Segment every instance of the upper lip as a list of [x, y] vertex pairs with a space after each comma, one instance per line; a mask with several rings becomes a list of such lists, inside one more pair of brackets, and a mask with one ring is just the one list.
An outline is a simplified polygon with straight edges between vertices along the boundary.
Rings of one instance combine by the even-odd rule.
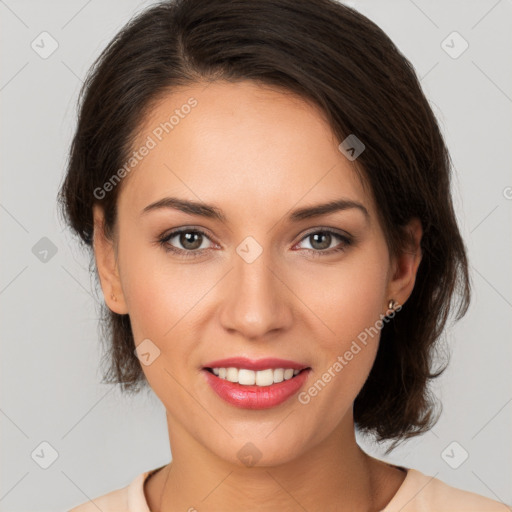
[[254, 360], [244, 357], [233, 357], [231, 358], [222, 359], [209, 362], [204, 365], [205, 368], [226, 368], [231, 367], [247, 369], [255, 371], [269, 369], [283, 368], [286, 369], [288, 368], [300, 370], [308, 368], [308, 366], [295, 361], [276, 358], [265, 358]]

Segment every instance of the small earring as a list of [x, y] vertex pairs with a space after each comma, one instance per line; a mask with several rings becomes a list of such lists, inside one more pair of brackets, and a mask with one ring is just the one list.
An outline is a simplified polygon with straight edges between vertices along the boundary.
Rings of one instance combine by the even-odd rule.
[[388, 309], [390, 310], [394, 310], [395, 307], [397, 303], [396, 302], [394, 299], [390, 299], [389, 303], [388, 304]]
[[117, 297], [112, 293], [111, 294], [111, 298], [113, 301], [117, 301]]

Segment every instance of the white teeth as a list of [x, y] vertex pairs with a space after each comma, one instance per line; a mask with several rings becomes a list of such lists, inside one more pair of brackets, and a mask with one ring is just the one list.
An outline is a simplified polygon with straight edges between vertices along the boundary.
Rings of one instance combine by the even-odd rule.
[[274, 370], [274, 383], [278, 383], [283, 381], [284, 379], [284, 369], [280, 368]]
[[237, 370], [238, 374], [238, 382], [239, 384], [248, 385], [254, 385], [256, 381], [256, 372], [246, 369], [239, 369], [241, 370]]
[[291, 379], [293, 376], [293, 369], [285, 369], [284, 372], [284, 379], [287, 380]]
[[227, 380], [231, 382], [238, 382], [238, 369], [233, 367], [229, 367], [228, 369], [227, 367], [226, 380]]
[[264, 387], [290, 379], [301, 372], [297, 369], [286, 369], [282, 368], [272, 369], [268, 369], [257, 371], [246, 369], [240, 369], [232, 367], [227, 368], [212, 368], [213, 373], [222, 379], [241, 384], [242, 385], [255, 385]]
[[274, 375], [274, 373], [272, 369], [266, 369], [268, 370], [264, 370], [255, 372], [251, 372], [251, 373], [255, 373], [255, 383], [260, 386], [266, 386], [270, 385], [274, 383], [273, 373]]

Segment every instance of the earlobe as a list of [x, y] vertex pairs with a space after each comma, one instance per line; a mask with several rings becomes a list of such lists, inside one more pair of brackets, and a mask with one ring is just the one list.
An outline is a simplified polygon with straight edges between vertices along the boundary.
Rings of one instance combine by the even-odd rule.
[[95, 259], [101, 286], [106, 303], [110, 310], [119, 314], [127, 314], [127, 309], [121, 285], [115, 251], [113, 243], [105, 234], [103, 209], [96, 203], [93, 207], [94, 226], [93, 239], [93, 246]]
[[423, 234], [422, 226], [419, 218], [412, 218], [405, 228], [408, 237], [406, 245], [400, 254], [397, 254], [393, 260], [394, 271], [388, 287], [388, 293], [387, 297], [392, 297], [398, 304], [403, 305], [412, 293], [415, 283], [418, 268], [422, 258], [421, 245], [421, 241]]

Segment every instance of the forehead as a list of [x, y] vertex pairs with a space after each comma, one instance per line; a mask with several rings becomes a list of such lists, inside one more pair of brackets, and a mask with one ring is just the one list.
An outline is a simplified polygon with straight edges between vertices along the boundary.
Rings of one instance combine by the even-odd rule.
[[294, 94], [245, 81], [236, 83], [222, 82], [197, 84], [175, 90], [158, 99], [142, 123], [132, 150], [138, 153], [134, 165], [127, 174], [119, 200], [120, 210], [125, 205], [133, 212], [139, 212], [148, 204], [167, 196], [177, 196], [222, 205], [223, 210], [244, 211], [250, 216], [274, 216], [298, 205], [325, 202], [343, 197], [362, 202], [370, 212], [373, 206], [351, 162], [338, 149], [339, 143], [319, 108]]

